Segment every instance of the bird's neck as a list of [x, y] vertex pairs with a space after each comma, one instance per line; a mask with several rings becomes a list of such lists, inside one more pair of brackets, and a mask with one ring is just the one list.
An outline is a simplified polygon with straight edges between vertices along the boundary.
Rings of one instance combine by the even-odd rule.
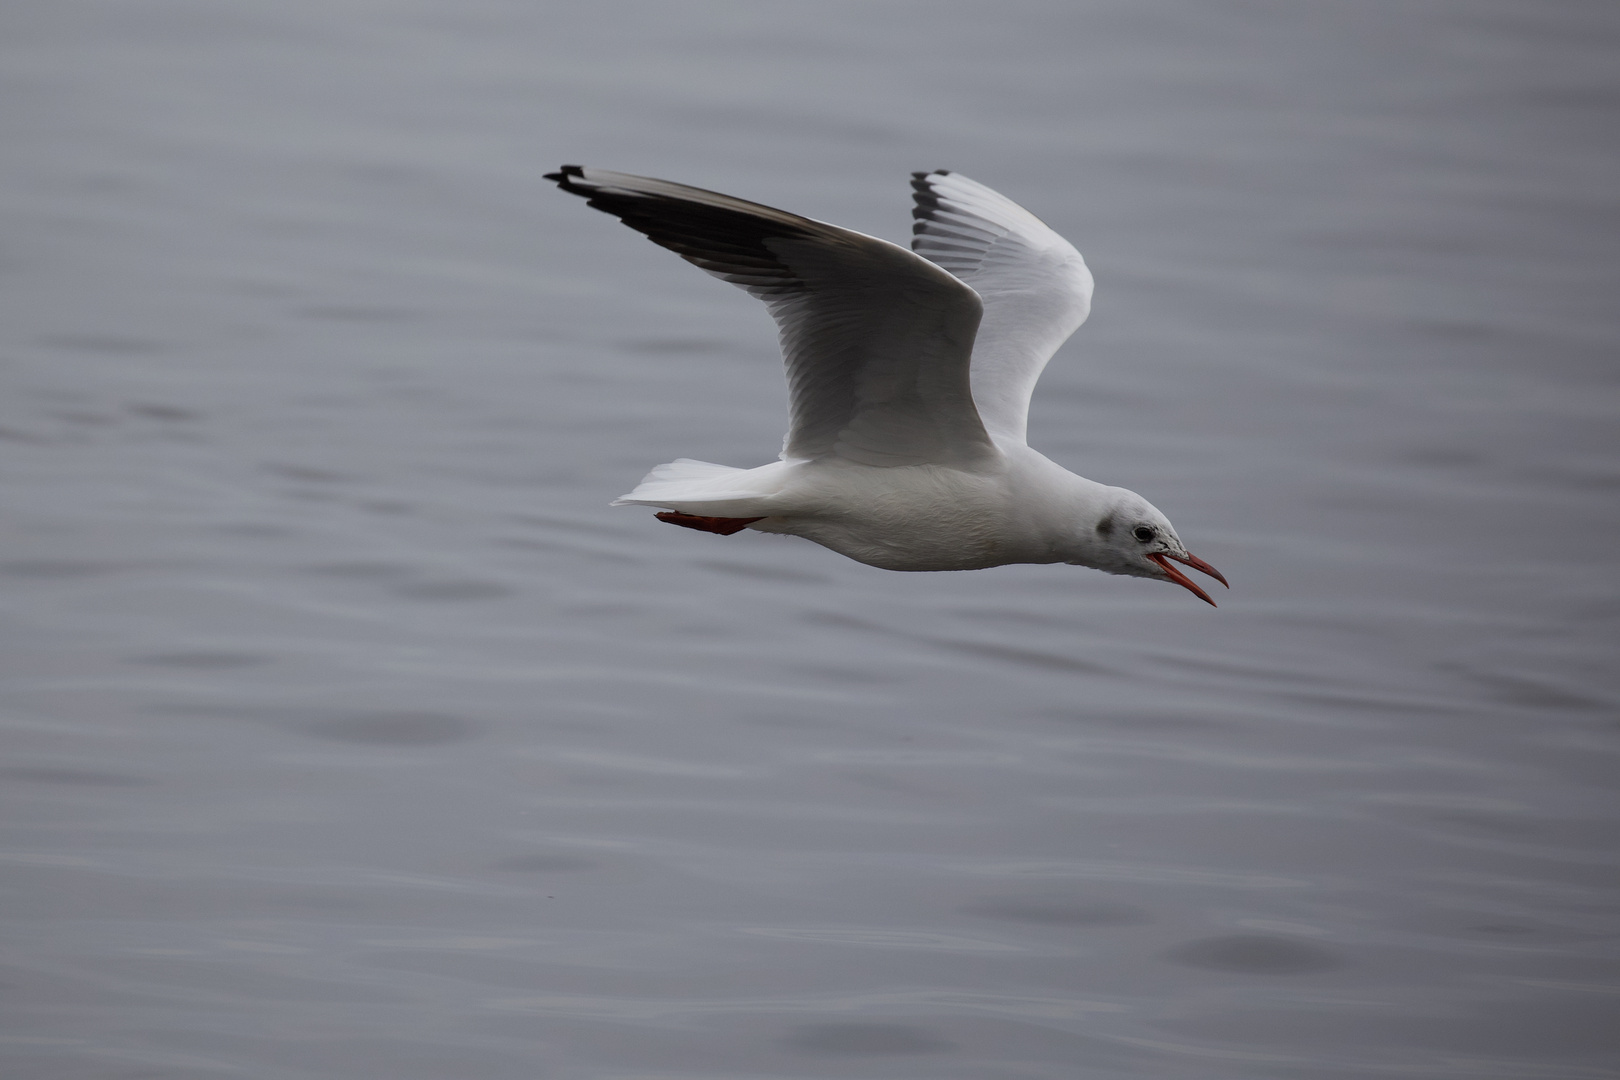
[[1023, 525], [1029, 534], [1039, 536], [1049, 556], [1044, 561], [1077, 563], [1102, 569], [1108, 553], [1096, 529], [1118, 501], [1119, 490], [1078, 475], [1056, 464], [1035, 451], [1024, 448], [1024, 452], [1011, 457], [1011, 478], [1017, 494], [1013, 502], [1028, 518]]

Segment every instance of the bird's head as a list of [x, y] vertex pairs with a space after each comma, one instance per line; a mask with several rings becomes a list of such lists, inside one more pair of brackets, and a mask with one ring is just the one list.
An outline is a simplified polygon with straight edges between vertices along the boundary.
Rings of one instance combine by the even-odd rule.
[[1096, 520], [1088, 544], [1087, 558], [1073, 561], [1112, 573], [1170, 581], [1187, 589], [1204, 601], [1215, 606], [1209, 595], [1176, 567], [1175, 562], [1187, 565], [1227, 586], [1225, 577], [1211, 565], [1188, 552], [1170, 522], [1160, 511], [1134, 492], [1115, 487]]

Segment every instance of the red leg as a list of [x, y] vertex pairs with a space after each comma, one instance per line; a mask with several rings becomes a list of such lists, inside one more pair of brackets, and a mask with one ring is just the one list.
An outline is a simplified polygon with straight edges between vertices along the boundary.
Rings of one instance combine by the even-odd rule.
[[764, 519], [760, 517], [748, 518], [735, 518], [696, 516], [674, 511], [656, 512], [655, 517], [659, 520], [687, 528], [723, 535], [730, 535], [740, 531], [750, 524]]

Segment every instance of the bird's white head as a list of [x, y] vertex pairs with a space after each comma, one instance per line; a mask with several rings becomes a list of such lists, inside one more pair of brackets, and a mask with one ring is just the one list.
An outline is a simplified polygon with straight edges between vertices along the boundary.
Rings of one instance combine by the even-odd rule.
[[1122, 488], [1111, 488], [1099, 512], [1090, 517], [1090, 536], [1086, 537], [1084, 556], [1069, 561], [1116, 574], [1151, 578], [1174, 582], [1214, 607], [1214, 602], [1207, 593], [1180, 571], [1173, 563], [1188, 565], [1227, 586], [1225, 577], [1211, 565], [1188, 551], [1165, 515], [1136, 493]]

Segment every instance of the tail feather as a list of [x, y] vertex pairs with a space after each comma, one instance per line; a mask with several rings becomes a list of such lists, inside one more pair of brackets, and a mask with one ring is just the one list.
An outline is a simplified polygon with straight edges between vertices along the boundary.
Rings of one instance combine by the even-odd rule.
[[612, 505], [650, 505], [694, 515], [737, 518], [767, 516], [769, 499], [774, 493], [774, 485], [761, 482], [760, 470], [747, 470], [684, 458], [657, 466], [649, 472], [633, 491], [615, 500]]

